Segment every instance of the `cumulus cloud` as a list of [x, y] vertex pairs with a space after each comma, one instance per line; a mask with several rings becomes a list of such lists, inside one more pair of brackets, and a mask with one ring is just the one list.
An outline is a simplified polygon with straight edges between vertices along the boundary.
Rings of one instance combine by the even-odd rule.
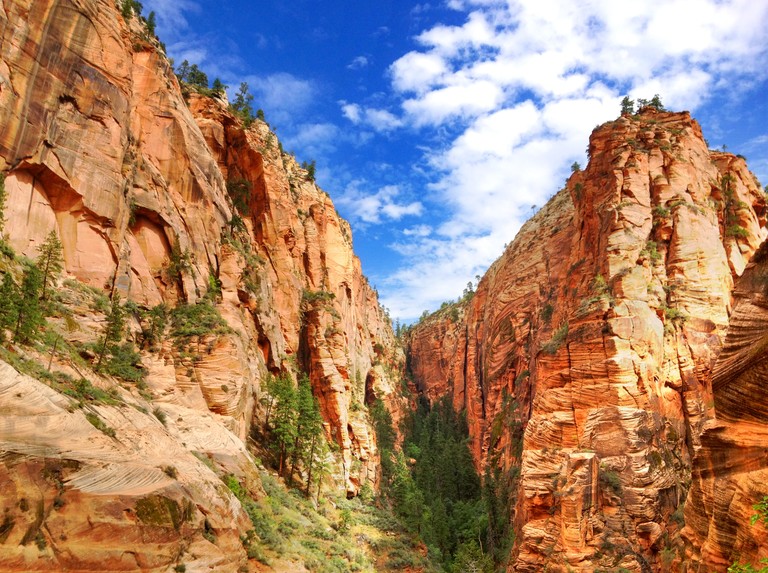
[[358, 104], [339, 101], [343, 116], [354, 124], [371, 128], [378, 132], [387, 132], [398, 128], [404, 125], [403, 120], [398, 117], [393, 113], [385, 109], [369, 108], [363, 107]]
[[418, 47], [400, 57], [389, 67], [393, 101], [388, 109], [345, 102], [345, 117], [359, 125], [372, 125], [370, 113], [384, 114], [386, 129], [409, 127], [433, 132], [443, 144], [424, 153], [433, 176], [429, 199], [450, 209], [448, 219], [429, 225], [429, 234], [410, 231], [394, 246], [407, 263], [387, 279], [383, 299], [396, 316], [411, 318], [449, 298], [458, 296], [469, 278], [484, 270], [512, 238], [534, 205], [541, 205], [561, 186], [572, 160], [584, 161], [584, 149], [593, 126], [617, 116], [622, 95], [649, 98], [658, 92], [670, 109], [697, 109], [718, 90], [744, 90], [768, 73], [768, 52], [762, 38], [768, 22], [768, 4], [751, 0], [671, 0], [653, 5], [599, 0], [575, 4], [549, 0], [451, 0], [448, 7], [467, 13], [462, 25], [435, 25], [415, 37]]
[[423, 212], [423, 204], [418, 201], [399, 200], [402, 194], [401, 189], [395, 185], [387, 185], [374, 192], [367, 190], [365, 181], [355, 180], [350, 183], [339, 197], [334, 200], [350, 214], [353, 221], [364, 224], [379, 224], [385, 220], [396, 221], [406, 216], [420, 216]]

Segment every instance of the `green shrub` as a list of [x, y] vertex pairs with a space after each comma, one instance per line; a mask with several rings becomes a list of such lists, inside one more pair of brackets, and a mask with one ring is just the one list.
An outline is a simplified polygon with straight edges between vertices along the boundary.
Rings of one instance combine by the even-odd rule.
[[548, 354], [555, 354], [565, 341], [567, 337], [569, 327], [567, 322], [559, 327], [553, 334], [552, 338], [542, 345], [542, 351]]
[[116, 438], [116, 433], [114, 429], [106, 425], [106, 423], [97, 415], [91, 412], [87, 412], [85, 415], [87, 420], [97, 429], [102, 432], [109, 437]]
[[747, 229], [737, 224], [734, 224], [729, 226], [726, 230], [726, 236], [736, 238], [748, 238], [749, 234]]
[[209, 300], [202, 300], [195, 304], [182, 304], [171, 311], [171, 335], [177, 338], [183, 338], [213, 334], [221, 334], [229, 331], [226, 323], [216, 307]]

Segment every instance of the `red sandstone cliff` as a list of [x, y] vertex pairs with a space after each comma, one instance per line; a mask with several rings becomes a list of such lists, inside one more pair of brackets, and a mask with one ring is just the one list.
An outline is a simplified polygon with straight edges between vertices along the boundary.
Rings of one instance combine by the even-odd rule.
[[752, 507], [768, 495], [768, 411], [765, 399], [765, 384], [768, 359], [766, 348], [768, 305], [766, 286], [768, 282], [768, 243], [763, 243], [734, 289], [734, 308], [722, 351], [713, 369], [712, 382], [715, 418], [705, 424], [693, 465], [692, 485], [685, 509], [686, 527], [684, 534], [689, 543], [689, 560], [723, 569], [735, 562], [758, 564], [761, 559], [768, 558], [768, 531], [762, 521], [752, 524], [751, 517], [757, 513]]
[[[94, 385], [113, 389], [122, 405], [88, 405], [117, 431], [115, 439], [102, 434], [54, 388], [0, 364], [0, 495], [6, 516], [0, 531], [0, 568], [51, 570], [168, 570], [183, 554], [188, 565], [230, 572], [244, 566], [245, 552], [239, 538], [250, 525], [240, 505], [206, 463], [242, 478], [256, 496], [260, 490], [253, 460], [244, 445], [253, 425], [261, 421], [266, 374], [307, 372], [322, 409], [328, 437], [340, 446], [341, 487], [352, 493], [377, 479], [378, 454], [364, 403], [381, 396], [396, 410], [395, 377], [403, 360], [388, 321], [353, 252], [349, 225], [338, 216], [330, 199], [280, 147], [263, 121], [245, 131], [222, 102], [193, 94], [187, 104], [167, 60], [136, 17], [124, 18], [108, 0], [17, 0], [0, 5], [0, 171], [6, 175], [5, 235], [16, 252], [34, 258], [43, 239], [54, 229], [63, 243], [65, 276], [149, 308], [158, 304], [196, 303], [217, 280], [222, 284], [217, 306], [227, 327], [181, 346], [166, 339], [156, 349], [142, 351], [147, 388], [140, 393], [133, 387], [85, 373]], [[68, 344], [98, 337], [104, 316], [74, 302], [71, 315], [52, 318]], [[247, 185], [242, 229], [233, 227], [233, 203], [227, 182]], [[59, 356], [52, 367], [79, 375], [83, 372]], [[40, 534], [49, 548], [39, 551], [31, 541]], [[178, 477], [161, 470], [172, 459]], [[215, 544], [203, 535], [211, 527], [217, 532]], [[164, 424], [150, 413], [162, 411]], [[175, 263], [178, 277], [168, 270]]]
[[457, 409], [466, 408], [475, 459], [480, 469], [500, 466], [515, 490], [513, 522], [516, 538], [511, 571], [584, 571], [620, 567], [637, 572], [670, 570], [683, 556], [680, 538], [683, 505], [691, 483], [691, 460], [706, 422], [712, 417], [710, 376], [729, 324], [732, 285], [765, 235], [765, 195], [741, 158], [708, 150], [698, 124], [686, 113], [666, 113], [647, 108], [637, 116], [623, 116], [596, 129], [590, 138], [588, 168], [576, 174], [523, 228], [482, 279], [472, 301], [455, 318], [440, 312], [412, 328], [407, 351], [416, 383], [430, 399], [450, 394]]

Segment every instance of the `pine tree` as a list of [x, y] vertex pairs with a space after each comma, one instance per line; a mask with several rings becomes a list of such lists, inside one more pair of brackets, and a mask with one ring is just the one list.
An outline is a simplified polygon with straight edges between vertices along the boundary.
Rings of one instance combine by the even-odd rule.
[[156, 37], [156, 15], [154, 11], [151, 11], [148, 15], [146, 22], [146, 28], [148, 33], [150, 37]]
[[248, 85], [246, 82], [242, 82], [233, 102], [230, 107], [233, 112], [240, 117], [246, 127], [250, 126], [254, 119], [253, 115], [252, 102], [254, 98], [248, 91]]
[[293, 475], [298, 464], [302, 463], [307, 467], [310, 477], [315, 445], [322, 433], [322, 419], [317, 401], [312, 392], [311, 383], [305, 373], [299, 380], [296, 403], [297, 411], [297, 420], [296, 435], [291, 452], [292, 463], [289, 478], [289, 482], [293, 480]]
[[47, 288], [50, 283], [54, 281], [63, 269], [63, 249], [62, 244], [54, 230], [52, 230], [38, 249], [39, 255], [37, 261], [37, 265], [42, 274], [42, 292], [41, 296], [42, 300], [47, 300]]
[[120, 304], [120, 297], [116, 293], [112, 298], [110, 311], [106, 318], [106, 322], [105, 331], [96, 367], [96, 370], [99, 370], [109, 345], [118, 344], [122, 339], [125, 326], [124, 310]]
[[228, 86], [224, 85], [218, 77], [214, 79], [211, 89], [214, 95], [219, 96], [223, 95], [225, 91]]
[[28, 343], [37, 335], [40, 329], [45, 323], [39, 299], [42, 283], [42, 272], [34, 265], [29, 265], [24, 272], [17, 309], [14, 340], [23, 343]]
[[634, 101], [627, 96], [625, 96], [621, 102], [621, 116], [626, 114], [630, 115], [634, 114]]
[[16, 323], [18, 310], [19, 294], [18, 288], [10, 273], [6, 272], [0, 285], [0, 340], [4, 339], [4, 330], [13, 328]]
[[272, 416], [272, 425], [273, 447], [278, 463], [278, 474], [283, 475], [287, 460], [297, 435], [297, 395], [289, 377], [277, 377], [274, 389], [276, 402]]
[[4, 211], [7, 198], [5, 187], [5, 176], [2, 174], [0, 174], [0, 240], [3, 240], [4, 226], [5, 220], [4, 215]]

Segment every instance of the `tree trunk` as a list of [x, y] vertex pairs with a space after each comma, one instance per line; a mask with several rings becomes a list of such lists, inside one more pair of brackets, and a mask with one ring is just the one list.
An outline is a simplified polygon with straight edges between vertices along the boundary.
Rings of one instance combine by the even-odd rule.
[[310, 487], [312, 478], [312, 474], [314, 458], [314, 452], [316, 440], [316, 436], [313, 434], [312, 439], [308, 463], [308, 471], [306, 487], [305, 491], [305, 495], [308, 499], [310, 495]]

